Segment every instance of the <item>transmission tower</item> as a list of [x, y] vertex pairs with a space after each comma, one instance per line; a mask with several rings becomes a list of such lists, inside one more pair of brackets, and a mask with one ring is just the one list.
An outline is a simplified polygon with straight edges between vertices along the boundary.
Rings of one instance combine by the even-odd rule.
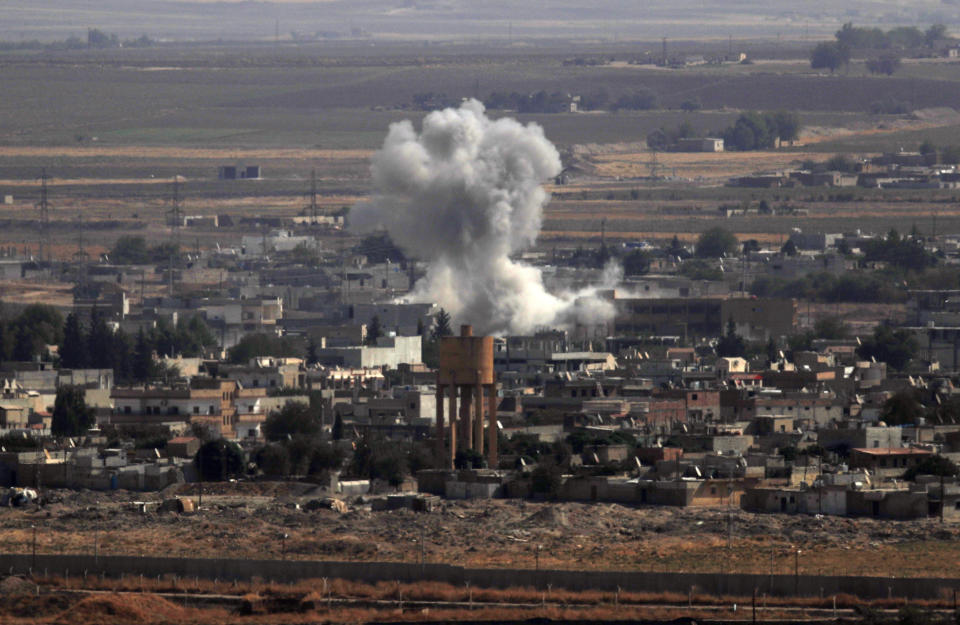
[[85, 250], [84, 241], [84, 224], [82, 210], [78, 215], [77, 242], [77, 251], [73, 254], [73, 258], [76, 268], [76, 289], [81, 297], [86, 297], [87, 278], [87, 264], [89, 256]]
[[173, 181], [173, 191], [171, 209], [166, 213], [169, 217], [171, 226], [171, 235], [169, 259], [169, 293], [172, 298], [174, 292], [174, 285], [175, 279], [174, 274], [176, 257], [179, 255], [180, 245], [180, 229], [182, 221], [182, 207], [179, 182], [180, 177], [176, 175]]
[[658, 161], [657, 157], [657, 153], [656, 149], [652, 149], [652, 155], [651, 160], [648, 166], [650, 178], [654, 179], [658, 178], [661, 167]]
[[41, 230], [41, 234], [39, 247], [38, 260], [43, 261], [46, 252], [46, 260], [50, 261], [49, 222], [48, 182], [49, 178], [44, 167], [43, 167], [40, 178], [41, 183], [40, 194], [40, 199], [36, 206], [40, 210]]

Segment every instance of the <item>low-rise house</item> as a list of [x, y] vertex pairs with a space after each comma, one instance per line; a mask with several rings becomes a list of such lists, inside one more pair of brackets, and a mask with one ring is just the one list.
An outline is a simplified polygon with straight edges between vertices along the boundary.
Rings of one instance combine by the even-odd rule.
[[871, 474], [892, 477], [899, 477], [909, 468], [914, 467], [922, 461], [934, 455], [932, 451], [926, 449], [910, 448], [852, 448], [850, 452], [849, 464], [851, 468], [863, 468], [869, 470]]

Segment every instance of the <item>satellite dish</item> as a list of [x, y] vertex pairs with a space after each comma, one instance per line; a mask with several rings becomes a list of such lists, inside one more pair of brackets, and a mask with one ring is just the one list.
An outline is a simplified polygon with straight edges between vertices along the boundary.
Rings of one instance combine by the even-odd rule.
[[523, 457], [519, 457], [521, 458], [519, 459], [521, 467], [526, 467], [527, 465]]
[[693, 470], [697, 477], [702, 477], [702, 473], [699, 467], [700, 466], [693, 465]]
[[639, 458], [635, 457], [635, 462], [638, 469], [642, 468], [642, 464]]

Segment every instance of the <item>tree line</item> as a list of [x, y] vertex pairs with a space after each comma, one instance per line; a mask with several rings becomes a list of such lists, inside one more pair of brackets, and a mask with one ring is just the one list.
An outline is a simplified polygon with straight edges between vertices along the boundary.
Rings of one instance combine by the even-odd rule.
[[835, 34], [835, 41], [820, 43], [811, 50], [810, 60], [812, 69], [828, 69], [832, 72], [848, 63], [854, 51], [872, 54], [866, 61], [866, 68], [870, 73], [893, 75], [901, 65], [900, 54], [905, 51], [915, 52], [923, 49], [932, 50], [938, 41], [948, 37], [946, 26], [942, 24], [933, 24], [925, 32], [915, 27], [899, 27], [886, 31], [876, 28], [855, 27], [851, 22], [847, 22]]
[[133, 339], [121, 329], [111, 329], [105, 317], [95, 309], [91, 313], [89, 322], [84, 323], [76, 313], [69, 314], [64, 322], [61, 339], [58, 345], [59, 365], [64, 368], [88, 368], [113, 369], [116, 381], [121, 384], [141, 383], [160, 378], [168, 377], [177, 373], [168, 370], [154, 359], [154, 355], [196, 357], [218, 344], [216, 337], [198, 314], [188, 320], [182, 319], [175, 325], [164, 319], [159, 320], [155, 327], [145, 330], [141, 328]]
[[[802, 127], [797, 113], [786, 111], [760, 112], [752, 111], [742, 113], [731, 126], [717, 131], [711, 134], [724, 139], [724, 149], [744, 151], [776, 148], [778, 142], [797, 140]], [[666, 150], [677, 144], [682, 139], [701, 136], [689, 121], [683, 121], [675, 128], [662, 127], [647, 135], [646, 142], [651, 149]]]

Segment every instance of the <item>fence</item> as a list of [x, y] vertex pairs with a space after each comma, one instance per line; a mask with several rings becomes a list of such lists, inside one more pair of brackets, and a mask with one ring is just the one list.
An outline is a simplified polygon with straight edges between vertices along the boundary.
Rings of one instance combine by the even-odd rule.
[[573, 570], [479, 569], [439, 564], [418, 564], [391, 562], [371, 562], [174, 558], [126, 556], [0, 554], [0, 572], [26, 574], [32, 571], [74, 575], [88, 574], [115, 577], [137, 575], [151, 577], [175, 575], [179, 577], [230, 580], [249, 580], [254, 578], [282, 582], [328, 577], [371, 583], [386, 581], [404, 582], [433, 581], [461, 585], [468, 583], [476, 587], [501, 588], [523, 586], [545, 589], [550, 587], [575, 591], [590, 590], [688, 593], [693, 587], [698, 592], [716, 595], [749, 596], [755, 591], [773, 596], [830, 596], [836, 594], [848, 594], [867, 599], [898, 597], [917, 599], [953, 597], [960, 586], [960, 578], [901, 578], [849, 576], [777, 575], [706, 573], [675, 573]]

